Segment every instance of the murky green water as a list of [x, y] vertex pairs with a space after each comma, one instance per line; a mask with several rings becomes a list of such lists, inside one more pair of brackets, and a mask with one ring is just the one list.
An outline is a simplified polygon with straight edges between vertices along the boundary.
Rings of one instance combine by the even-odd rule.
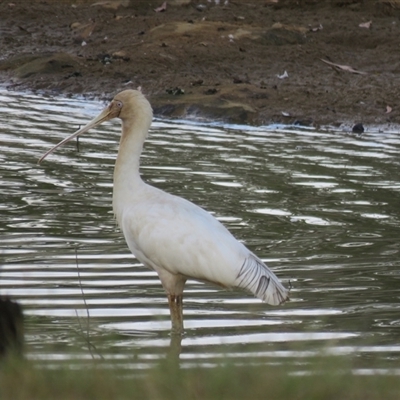
[[[400, 369], [400, 135], [396, 132], [374, 132], [365, 134], [360, 138], [341, 132], [300, 131], [287, 128], [225, 128], [155, 121], [142, 158], [142, 174], [149, 183], [195, 202], [210, 211], [265, 261], [288, 286], [291, 281], [291, 302], [280, 308], [268, 306], [244, 292], [228, 291], [193, 281], [186, 285], [185, 312], [186, 335], [183, 340], [181, 358], [187, 367], [198, 361], [210, 367], [226, 356], [240, 364], [250, 357], [262, 363], [277, 363], [289, 359], [299, 363], [299, 370], [306, 368], [307, 359], [322, 348], [333, 354], [348, 354], [357, 360], [355, 367], [362, 373], [372, 373], [370, 359], [379, 359], [391, 372]], [[0, 276], [1, 294], [7, 294], [21, 301], [26, 313], [28, 356], [53, 365], [66, 362], [79, 365], [92, 357], [86, 346], [88, 322], [90, 340], [96, 348], [93, 353], [131, 368], [146, 368], [168, 350], [170, 322], [166, 297], [155, 273], [144, 268], [131, 255], [113, 218], [111, 207], [112, 175], [119, 137], [119, 122], [110, 123], [81, 138], [79, 154], [73, 144], [64, 147], [38, 167], [37, 160], [45, 151], [97, 114], [103, 106], [94, 102], [41, 97], [0, 92], [0, 236]]]

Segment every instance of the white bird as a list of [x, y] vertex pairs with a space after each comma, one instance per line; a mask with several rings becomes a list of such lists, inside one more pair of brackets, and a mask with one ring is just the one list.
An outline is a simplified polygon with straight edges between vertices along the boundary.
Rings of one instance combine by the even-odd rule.
[[57, 148], [103, 122], [117, 117], [122, 120], [122, 133], [114, 171], [113, 210], [128, 246], [135, 257], [147, 267], [156, 271], [167, 294], [171, 315], [172, 333], [183, 334], [182, 302], [184, 286], [188, 278], [211, 283], [228, 288], [241, 288], [249, 291], [270, 305], [280, 305], [289, 299], [288, 292], [269, 268], [254, 254], [240, 242], [216, 219], [208, 212], [196, 205], [184, 199], [165, 192], [142, 181], [139, 171], [140, 154], [153, 118], [151, 105], [140, 91], [126, 90], [116, 95], [107, 108], [84, 127], [65, 139], [48, 151], [40, 158], [39, 163]]

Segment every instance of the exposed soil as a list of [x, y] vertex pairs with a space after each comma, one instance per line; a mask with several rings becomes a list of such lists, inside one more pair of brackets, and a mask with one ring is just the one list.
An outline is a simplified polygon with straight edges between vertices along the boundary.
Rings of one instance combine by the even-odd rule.
[[[400, 0], [298, 0], [228, 0], [168, 0], [166, 11], [153, 11], [162, 5], [162, 0], [136, 1], [132, 0], [88, 2], [49, 1], [8, 1], [0, 3], [0, 40], [1, 46], [0, 77], [4, 85], [11, 90], [30, 90], [59, 95], [79, 94], [107, 99], [124, 89], [141, 87], [152, 103], [157, 116], [217, 119], [235, 123], [264, 124], [279, 122], [309, 125], [351, 125], [358, 123], [387, 126], [400, 124]], [[347, 66], [353, 69], [336, 67], [321, 60]]]

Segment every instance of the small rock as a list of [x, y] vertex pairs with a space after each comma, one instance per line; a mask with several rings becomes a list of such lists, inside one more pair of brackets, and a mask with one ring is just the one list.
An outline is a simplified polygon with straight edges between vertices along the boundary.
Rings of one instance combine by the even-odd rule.
[[123, 59], [127, 57], [126, 52], [122, 50], [121, 51], [117, 51], [112, 54], [112, 57], [116, 59]]
[[360, 134], [360, 135], [364, 132], [364, 128], [362, 124], [363, 123], [358, 123], [353, 126], [352, 131], [354, 133]]
[[109, 54], [105, 53], [107, 54], [99, 54], [98, 53], [97, 58], [102, 64], [107, 65], [111, 63], [112, 62], [112, 58]]
[[215, 88], [211, 88], [207, 90], [203, 93], [206, 95], [213, 95], [217, 93], [219, 91]]
[[67, 79], [75, 77], [82, 77], [82, 73], [78, 71], [75, 71], [70, 74], [64, 77], [64, 79]]
[[190, 83], [192, 84], [190, 85], [195, 86], [200, 86], [204, 83], [203, 79], [199, 79]]
[[125, 51], [121, 50], [122, 51], [117, 51], [112, 54], [112, 58], [115, 60], [120, 60], [129, 61], [130, 59], [130, 57], [128, 57]]
[[172, 88], [166, 89], [166, 92], [171, 95], [182, 95], [184, 94], [184, 90], [178, 87], [174, 87], [176, 88]]
[[69, 25], [70, 29], [74, 30], [74, 31], [79, 29], [82, 25], [80, 22], [75, 22], [73, 23], [72, 23]]

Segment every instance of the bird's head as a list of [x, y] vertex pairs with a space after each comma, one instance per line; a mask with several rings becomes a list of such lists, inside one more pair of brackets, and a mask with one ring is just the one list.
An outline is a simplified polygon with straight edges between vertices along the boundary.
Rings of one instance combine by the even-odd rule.
[[111, 102], [108, 107], [110, 110], [110, 114], [114, 113], [118, 113], [118, 115], [111, 116], [110, 119], [115, 117], [119, 117], [123, 121], [130, 119], [137, 119], [141, 115], [145, 113], [152, 115], [152, 110], [149, 102], [141, 92], [137, 90], [126, 90], [117, 94]]
[[39, 164], [50, 154], [64, 144], [104, 122], [118, 117], [124, 122], [129, 120], [133, 120], [139, 115], [147, 113], [151, 122], [152, 110], [150, 104], [140, 91], [134, 90], [126, 90], [117, 94], [107, 107], [96, 117], [83, 127], [68, 137], [64, 139], [44, 154], [38, 161]]

